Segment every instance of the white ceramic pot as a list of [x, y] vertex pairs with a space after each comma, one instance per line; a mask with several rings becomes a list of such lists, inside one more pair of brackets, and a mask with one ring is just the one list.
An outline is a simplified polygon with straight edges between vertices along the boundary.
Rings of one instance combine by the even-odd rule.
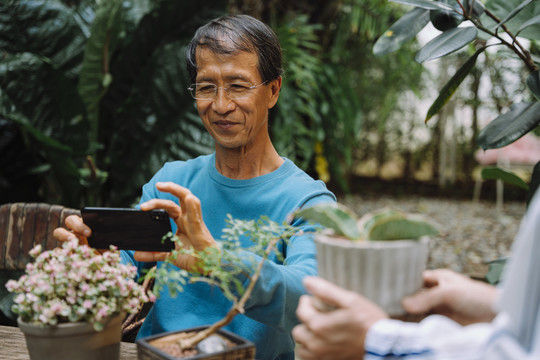
[[18, 319], [18, 325], [20, 330], [24, 333], [29, 354], [31, 360], [93, 360], [97, 359], [102, 360], [118, 360], [120, 353], [121, 331], [121, 326], [124, 315], [120, 315], [110, 319], [101, 332], [95, 331], [91, 324], [79, 322], [77, 323], [64, 323], [53, 326], [42, 326], [26, 323]]
[[342, 287], [359, 293], [377, 304], [392, 316], [400, 316], [406, 314], [400, 303], [403, 297], [417, 292], [422, 286], [422, 273], [426, 268], [429, 238], [425, 236], [418, 240], [362, 241], [352, 241], [322, 233], [315, 236], [319, 276], [332, 282]]

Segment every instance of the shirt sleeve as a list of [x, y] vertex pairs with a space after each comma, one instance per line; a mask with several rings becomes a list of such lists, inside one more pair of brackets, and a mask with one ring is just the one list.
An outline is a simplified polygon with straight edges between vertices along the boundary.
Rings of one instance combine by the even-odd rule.
[[[295, 219], [292, 225], [296, 226], [304, 231], [302, 235], [292, 237], [286, 246], [285, 257], [282, 264], [269, 261], [265, 261], [259, 278], [245, 306], [245, 314], [255, 320], [279, 330], [288, 332], [299, 322], [296, 316], [296, 309], [300, 296], [306, 293], [301, 280], [306, 276], [313, 276], [317, 274], [316, 250], [314, 242], [314, 226], [300, 219]], [[336, 202], [330, 196], [321, 196], [312, 198], [303, 205], [308, 207], [321, 202]], [[248, 253], [244, 250], [238, 250], [246, 252], [246, 258], [251, 258], [254, 264], [262, 260], [260, 256]], [[245, 287], [250, 280], [245, 279]]]
[[417, 359], [428, 360], [448, 360], [452, 359], [469, 360], [484, 359], [482, 353], [493, 331], [493, 326], [489, 323], [482, 323], [466, 326], [462, 326], [446, 317], [438, 315], [432, 315], [417, 323], [412, 323], [389, 319], [380, 320], [371, 327], [366, 337], [365, 344], [366, 353], [365, 360], [393, 359], [397, 358], [409, 360]]

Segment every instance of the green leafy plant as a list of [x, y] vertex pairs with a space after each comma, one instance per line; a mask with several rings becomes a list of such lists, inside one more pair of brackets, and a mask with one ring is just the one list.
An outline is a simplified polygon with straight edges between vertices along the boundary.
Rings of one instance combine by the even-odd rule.
[[334, 205], [321, 204], [310, 208], [302, 209], [296, 212], [295, 216], [301, 217], [306, 220], [318, 223], [324, 227], [330, 229], [334, 235], [347, 238], [354, 241], [378, 241], [412, 239], [418, 239], [423, 236], [434, 236], [439, 234], [438, 227], [434, 222], [419, 214], [409, 214], [399, 211], [391, 209], [382, 209], [365, 214], [359, 220], [353, 212], [342, 204]]
[[35, 260], [27, 265], [25, 274], [17, 280], [9, 280], [6, 285], [7, 290], [16, 294], [14, 301], [13, 310], [25, 322], [44, 326], [70, 322], [88, 322], [98, 331], [102, 330], [106, 321], [111, 317], [125, 313], [136, 313], [144, 303], [154, 298], [152, 294], [147, 295], [143, 287], [135, 282], [136, 267], [121, 264], [119, 252], [113, 250], [100, 254], [88, 246], [79, 246], [78, 241], [73, 240], [58, 248], [42, 252], [41, 244], [29, 251]]
[[[477, 138], [478, 145], [485, 150], [498, 148], [508, 145], [539, 126], [540, 122], [540, 77], [538, 66], [540, 60], [524, 45], [523, 38], [531, 41], [533, 50], [540, 37], [540, 4], [532, 0], [488, 0], [484, 3], [479, 0], [389, 0], [396, 3], [415, 7], [392, 25], [376, 42], [372, 52], [377, 55], [384, 55], [395, 51], [411, 39], [430, 22], [442, 32], [426, 44], [416, 55], [415, 60], [420, 63], [449, 55], [474, 42], [478, 45], [474, 52], [441, 89], [438, 96], [429, 109], [425, 118], [426, 123], [443, 108], [469, 73], [473, 72], [478, 56], [491, 47], [501, 46], [510, 50], [513, 55], [523, 63], [529, 74], [525, 82], [531, 93], [530, 100], [513, 104], [508, 111], [500, 115], [483, 128]], [[487, 172], [489, 178], [495, 178], [506, 181], [512, 178], [502, 169], [497, 173], [491, 170]]]
[[[221, 290], [226, 298], [232, 301], [232, 305], [225, 317], [205, 329], [178, 340], [178, 345], [181, 350], [190, 349], [214, 333], [220, 328], [230, 323], [237, 314], [244, 313], [244, 308], [262, 271], [263, 265], [270, 254], [274, 253], [278, 259], [283, 259], [282, 255], [277, 249], [277, 245], [281, 242], [287, 243], [292, 236], [302, 234], [300, 229], [285, 223], [281, 224], [272, 221], [264, 215], [258, 220], [244, 220], [234, 219], [229, 214], [226, 227], [223, 231], [222, 239], [218, 243], [220, 248], [209, 248], [203, 251], [198, 251], [190, 247], [181, 246], [174, 250], [167, 262], [173, 264], [176, 257], [180, 255], [191, 255], [198, 259], [198, 275], [187, 271], [169, 266], [155, 268], [144, 276], [156, 278], [154, 292], [159, 296], [166, 286], [173, 296], [182, 291], [184, 286], [188, 283], [202, 282], [215, 286]], [[241, 242], [249, 241], [252, 245], [247, 247], [241, 245]], [[179, 238], [169, 234], [173, 241], [180, 242]], [[241, 248], [246, 251], [237, 252]]]
[[[187, 91], [188, 77], [184, 65], [183, 51], [197, 27], [226, 11], [226, 1], [217, 0], [207, 1], [202, 8], [197, 3], [172, 0], [49, 1], [7, 0], [0, 4], [0, 46], [3, 55], [0, 59], [0, 130], [3, 136], [13, 134], [21, 151], [7, 152], [3, 144], [15, 145], [6, 141], [0, 141], [0, 151], [11, 157], [2, 164], [5, 170], [0, 175], [0, 189], [9, 192], [23, 174], [37, 178], [31, 188], [39, 187], [38, 195], [46, 201], [76, 207], [86, 204], [102, 205], [113, 204], [130, 206], [135, 202], [141, 186], [164, 162], [173, 159], [186, 159], [212, 151], [212, 142], [199, 120], [192, 100]], [[23, 159], [26, 167], [19, 166]]]

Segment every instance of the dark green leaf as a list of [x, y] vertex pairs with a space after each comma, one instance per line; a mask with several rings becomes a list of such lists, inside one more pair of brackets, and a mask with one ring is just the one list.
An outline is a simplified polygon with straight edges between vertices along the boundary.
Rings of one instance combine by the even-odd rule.
[[525, 0], [515, 8], [502, 20], [501, 20], [493, 30], [494, 31], [495, 31], [501, 26], [517, 15], [517, 14], [523, 10], [523, 8], [530, 4], [533, 0]]
[[418, 32], [424, 28], [429, 22], [429, 11], [421, 8], [415, 8], [404, 15], [397, 21], [378, 39], [373, 48], [374, 55], [379, 56], [387, 54], [397, 50], [404, 44], [414, 38]]
[[503, 271], [507, 262], [507, 258], [501, 258], [493, 261], [491, 261], [487, 264], [489, 265], [488, 272], [486, 275], [486, 280], [489, 284], [496, 285], [500, 282]]
[[[540, 2], [534, 1], [528, 5], [526, 10], [518, 13], [511, 19], [504, 24], [513, 34], [517, 33], [519, 28], [533, 18], [540, 15]], [[488, 0], [485, 4], [487, 9], [489, 9], [497, 18], [502, 19], [506, 18], [511, 13], [524, 1], [520, 0]], [[530, 39], [540, 39], [540, 24], [535, 24], [531, 26], [528, 26], [520, 32], [520, 37], [524, 37]]]
[[[78, 66], [82, 57], [87, 37], [85, 35], [88, 31], [87, 25], [83, 22], [78, 20], [78, 14], [65, 5], [60, 1], [34, 1], [23, 0], [19, 1], [3, 1], [0, 7], [0, 14], [4, 13], [8, 15], [0, 21], [0, 48], [12, 54], [27, 52], [49, 59], [53, 67], [59, 69], [70, 78], [74, 78], [78, 70]], [[92, 8], [84, 8], [80, 10], [92, 12]]]
[[77, 153], [83, 154], [88, 143], [86, 139], [87, 128], [84, 119], [85, 108], [78, 95], [75, 82], [67, 77], [63, 72], [55, 68], [41, 57], [30, 53], [23, 53], [15, 55], [7, 55], [0, 64], [0, 86], [4, 95], [8, 97], [15, 109], [27, 118], [29, 124], [43, 133], [67, 144]]
[[435, 236], [439, 234], [439, 230], [437, 229], [431, 224], [425, 221], [416, 220], [416, 219], [403, 218], [401, 219], [391, 219], [371, 227], [368, 240], [383, 241], [413, 239], [418, 239], [424, 236]]
[[481, 170], [483, 171], [481, 173], [483, 179], [488, 180], [501, 180], [509, 184], [528, 190], [529, 187], [527, 183], [514, 173], [497, 167], [488, 167]]
[[536, 25], [540, 25], [540, 15], [537, 15], [524, 23], [521, 25], [516, 34], [517, 37], [521, 31], [531, 26]]
[[82, 189], [79, 179], [79, 170], [72, 158], [72, 152], [71, 148], [44, 134], [37, 129], [33, 127], [24, 120], [16, 116], [8, 116], [9, 119], [17, 123], [31, 136], [39, 143], [56, 179], [60, 185], [60, 188], [63, 193], [65, 201], [65, 205], [73, 207], [78, 206], [79, 197]]
[[454, 11], [454, 8], [450, 5], [448, 5], [442, 2], [439, 2], [427, 0], [390, 0], [390, 1], [401, 4], [408, 5], [420, 8], [431, 10], [447, 10]]
[[526, 82], [528, 87], [537, 99], [538, 100], [540, 100], [540, 71], [536, 70], [529, 75]]
[[296, 217], [300, 217], [307, 221], [311, 221], [333, 230], [336, 235], [342, 235], [352, 240], [360, 239], [361, 234], [357, 226], [357, 220], [355, 215], [347, 208], [342, 205], [328, 204], [321, 204], [312, 207], [298, 210], [294, 215]]
[[475, 39], [478, 31], [476, 27], [457, 27], [442, 33], [424, 46], [417, 54], [415, 58], [418, 63], [422, 63], [426, 61], [435, 59], [452, 53], [460, 49]]
[[484, 51], [486, 47], [478, 49], [474, 55], [466, 61], [463, 65], [445, 85], [441, 90], [438, 97], [430, 107], [426, 116], [425, 122], [426, 122], [439, 112], [441, 108], [445, 105], [465, 78], [474, 67], [477, 59], [480, 53]]
[[540, 185], [540, 161], [535, 164], [535, 165], [532, 172], [530, 181], [529, 188], [527, 195], [527, 199], [526, 201], [528, 207]]
[[480, 133], [478, 139], [478, 143], [484, 150], [503, 147], [513, 142], [538, 126], [540, 122], [540, 102], [532, 103], [518, 103], [513, 105], [509, 111], [499, 116], [487, 125]]

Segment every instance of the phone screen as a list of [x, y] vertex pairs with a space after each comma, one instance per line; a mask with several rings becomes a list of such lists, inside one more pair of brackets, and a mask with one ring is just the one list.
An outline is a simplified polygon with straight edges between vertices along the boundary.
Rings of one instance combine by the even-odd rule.
[[97, 249], [109, 249], [110, 245], [115, 245], [118, 249], [127, 250], [154, 251], [171, 251], [174, 247], [174, 243], [168, 238], [164, 240], [162, 238], [171, 231], [171, 227], [169, 217], [166, 211], [162, 210], [156, 210], [144, 211], [136, 209], [124, 208], [86, 207], [81, 210], [81, 213], [84, 223], [91, 228], [92, 234], [88, 239], [89, 245]]

